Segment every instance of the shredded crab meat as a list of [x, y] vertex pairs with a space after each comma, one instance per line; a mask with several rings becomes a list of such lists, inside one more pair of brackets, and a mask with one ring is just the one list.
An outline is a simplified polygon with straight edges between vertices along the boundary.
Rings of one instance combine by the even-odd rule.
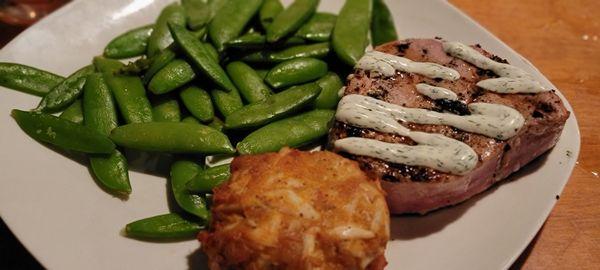
[[309, 256], [314, 253], [315, 243], [315, 236], [313, 233], [309, 233], [303, 236], [303, 252], [304, 256]]
[[286, 188], [285, 190], [275, 190], [268, 193], [267, 196], [281, 199], [285, 200], [293, 205], [298, 215], [310, 219], [319, 219], [320, 215], [309, 203], [304, 200], [295, 192]]
[[367, 239], [375, 237], [375, 233], [370, 230], [364, 229], [352, 224], [340, 226], [333, 228], [330, 232], [331, 235], [343, 240], [358, 239]]

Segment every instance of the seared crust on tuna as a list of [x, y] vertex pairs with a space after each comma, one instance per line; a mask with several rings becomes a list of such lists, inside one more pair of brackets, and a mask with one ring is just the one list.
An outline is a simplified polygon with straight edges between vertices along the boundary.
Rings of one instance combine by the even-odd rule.
[[[457, 114], [468, 114], [467, 104], [474, 102], [494, 103], [512, 107], [521, 113], [526, 121], [516, 136], [504, 141], [477, 134], [466, 132], [446, 125], [423, 125], [411, 123], [402, 123], [412, 130], [433, 133], [439, 133], [465, 143], [472, 147], [479, 156], [479, 161], [475, 169], [464, 175], [455, 175], [434, 170], [430, 168], [390, 163], [376, 158], [340, 153], [359, 162], [361, 168], [373, 176], [381, 179], [383, 188], [387, 191], [388, 204], [392, 213], [424, 213], [442, 207], [459, 203], [483, 191], [498, 181], [505, 178], [554, 146], [558, 139], [569, 115], [560, 98], [552, 91], [530, 94], [501, 94], [485, 90], [475, 85], [481, 80], [497, 77], [492, 71], [480, 69], [469, 63], [445, 53], [440, 40], [434, 39], [412, 39], [388, 43], [374, 49], [378, 51], [407, 58], [419, 62], [431, 62], [455, 69], [460, 73], [461, 78], [456, 81], [433, 79], [413, 73], [397, 72], [393, 77], [383, 77], [379, 73], [357, 69], [349, 78], [343, 95], [356, 94], [365, 95], [391, 103], [407, 107], [451, 112]], [[336, 139], [351, 137], [369, 138], [392, 143], [415, 144], [410, 138], [352, 126], [336, 121], [329, 137], [331, 146]], [[417, 92], [415, 86], [420, 82], [449, 89], [456, 93], [460, 102], [444, 100], [434, 100]], [[476, 44], [475, 49], [495, 61], [507, 63], [507, 61], [485, 51]]]

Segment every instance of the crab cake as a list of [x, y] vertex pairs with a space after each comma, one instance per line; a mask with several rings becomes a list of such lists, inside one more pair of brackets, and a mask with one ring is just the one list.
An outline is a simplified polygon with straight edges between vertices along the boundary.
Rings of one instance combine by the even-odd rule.
[[232, 175], [229, 181], [214, 190], [211, 225], [209, 230], [199, 235], [203, 251], [208, 255], [210, 269], [382, 269], [386, 264], [384, 252], [389, 236], [389, 214], [384, 195], [378, 181], [372, 179], [360, 170], [357, 163], [330, 152], [304, 152], [296, 150], [284, 149], [277, 153], [236, 157], [231, 165]]

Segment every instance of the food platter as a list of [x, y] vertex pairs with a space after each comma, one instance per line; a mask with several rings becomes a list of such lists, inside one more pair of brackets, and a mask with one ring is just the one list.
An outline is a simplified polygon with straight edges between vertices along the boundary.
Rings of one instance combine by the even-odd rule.
[[[166, 185], [163, 167], [134, 165], [130, 175], [134, 191], [127, 201], [99, 191], [97, 185], [91, 180], [87, 167], [36, 143], [22, 133], [8, 113], [14, 108], [26, 109], [33, 107], [38, 100], [34, 97], [2, 89], [0, 93], [0, 145], [5, 153], [0, 158], [2, 176], [0, 183], [0, 215], [19, 239], [45, 267], [60, 269], [113, 269], [117, 268], [178, 269], [206, 267], [195, 241], [158, 243], [127, 239], [118, 233], [128, 222], [168, 211]], [[538, 231], [554, 205], [574, 166], [579, 150], [579, 133], [575, 115], [571, 114], [559, 142], [555, 148], [518, 172], [502, 184], [455, 207], [439, 210], [425, 216], [392, 216], [392, 239], [386, 253], [390, 269], [496, 269], [509, 267]], [[0, 61], [23, 63], [66, 75], [100, 53], [110, 39], [124, 30], [152, 22], [162, 7], [171, 1], [153, 0], [111, 1], [74, 1], [23, 33], [0, 51]], [[556, 88], [525, 59], [445, 1], [388, 1], [401, 37], [440, 37], [469, 44], [479, 43], [488, 50], [531, 73], [538, 80], [548, 87]], [[320, 10], [337, 12], [344, 1], [321, 1]], [[562, 95], [568, 110], [573, 111]]]

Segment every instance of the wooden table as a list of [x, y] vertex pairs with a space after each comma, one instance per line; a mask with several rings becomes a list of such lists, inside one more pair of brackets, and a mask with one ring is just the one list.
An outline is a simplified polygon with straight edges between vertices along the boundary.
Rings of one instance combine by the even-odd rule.
[[581, 150], [577, 164], [569, 182], [550, 216], [536, 238], [513, 267], [527, 269], [600, 269], [600, 136], [596, 133], [600, 131], [600, 17], [600, 0], [505, 0], [495, 1], [451, 0], [451, 2], [477, 21], [506, 43], [528, 59], [564, 93], [573, 107], [580, 126], [582, 141]]
[[[504, 0], [496, 1], [450, 0], [457, 6], [531, 61], [565, 94], [574, 108], [582, 134], [582, 147], [578, 164], [557, 205], [539, 234], [515, 264], [513, 269], [600, 269], [600, 136], [594, 133], [600, 131], [600, 98], [600, 2], [596, 0]], [[6, 27], [0, 27], [1, 41], [8, 41]], [[23, 248], [14, 243], [15, 248]], [[32, 264], [26, 262], [20, 266]]]

